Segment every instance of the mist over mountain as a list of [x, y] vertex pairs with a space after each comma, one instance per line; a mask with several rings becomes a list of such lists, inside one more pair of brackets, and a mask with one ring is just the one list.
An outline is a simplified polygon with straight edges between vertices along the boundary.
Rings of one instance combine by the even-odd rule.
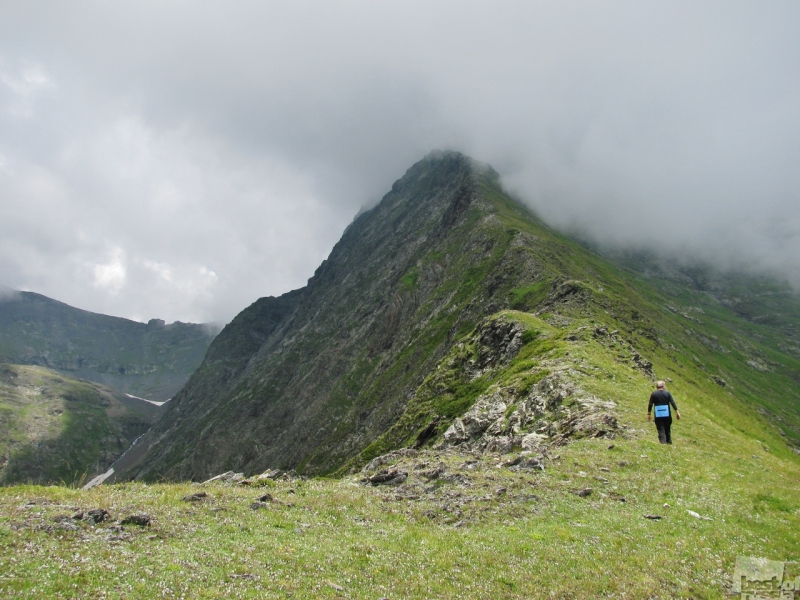
[[33, 290], [97, 312], [141, 320], [156, 314], [167, 321], [227, 322], [253, 299], [302, 287], [362, 205], [373, 206], [406, 167], [432, 148], [457, 149], [494, 165], [507, 188], [560, 231], [582, 230], [604, 243], [647, 249], [759, 274], [771, 269], [798, 287], [800, 244], [800, 120], [797, 110], [800, 12], [796, 3], [557, 2], [427, 3], [412, 1], [394, 4], [351, 2], [311, 11], [306, 4], [137, 3], [103, 8], [47, 2], [3, 3], [0, 19], [0, 281], [17, 289]]
[[786, 338], [795, 346], [800, 345], [800, 292], [784, 277], [771, 270], [759, 272], [753, 269], [725, 269], [718, 265], [695, 258], [661, 254], [652, 250], [601, 244], [577, 238], [587, 247], [610, 259], [615, 263], [648, 279], [667, 293], [672, 285], [677, 290], [689, 289], [696, 293], [707, 295], [744, 319], [765, 326], [774, 333]]

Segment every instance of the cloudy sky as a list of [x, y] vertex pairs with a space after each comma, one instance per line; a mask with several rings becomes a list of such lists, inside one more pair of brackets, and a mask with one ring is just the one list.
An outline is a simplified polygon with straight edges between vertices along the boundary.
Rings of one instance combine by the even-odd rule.
[[553, 225], [623, 244], [643, 244], [732, 266], [774, 270], [800, 284], [800, 2], [429, 2], [206, 2], [202, 1], [50, 2], [0, 0], [0, 284], [42, 293], [82, 308], [130, 318], [225, 322], [257, 298], [303, 286], [360, 208], [374, 204], [409, 166], [432, 149], [457, 149], [495, 166], [507, 186]]

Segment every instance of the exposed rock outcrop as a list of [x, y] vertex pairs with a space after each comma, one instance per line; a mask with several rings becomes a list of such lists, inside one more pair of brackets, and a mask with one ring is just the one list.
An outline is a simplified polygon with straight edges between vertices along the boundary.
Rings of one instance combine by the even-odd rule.
[[496, 388], [481, 396], [463, 416], [454, 420], [442, 437], [445, 445], [464, 445], [468, 448], [483, 451], [491, 450], [503, 452], [518, 447], [527, 452], [539, 453], [550, 445], [561, 445], [571, 438], [596, 437], [613, 437], [619, 430], [619, 424], [614, 414], [615, 404], [611, 401], [604, 401], [587, 394], [569, 379], [567, 367], [545, 377], [523, 397], [514, 397], [513, 390]]

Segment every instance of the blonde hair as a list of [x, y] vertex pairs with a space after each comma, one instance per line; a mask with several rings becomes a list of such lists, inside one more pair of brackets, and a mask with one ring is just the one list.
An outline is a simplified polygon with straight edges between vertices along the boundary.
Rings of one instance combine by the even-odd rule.
[[656, 382], [656, 385], [657, 389], [664, 389], [665, 387], [665, 382], [660, 380]]

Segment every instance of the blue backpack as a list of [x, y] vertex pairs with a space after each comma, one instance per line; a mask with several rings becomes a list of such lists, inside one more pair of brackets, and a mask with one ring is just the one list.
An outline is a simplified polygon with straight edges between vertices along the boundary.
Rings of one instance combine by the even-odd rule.
[[656, 418], [666, 417], [670, 417], [670, 413], [669, 404], [663, 405], [654, 405], [655, 413]]

